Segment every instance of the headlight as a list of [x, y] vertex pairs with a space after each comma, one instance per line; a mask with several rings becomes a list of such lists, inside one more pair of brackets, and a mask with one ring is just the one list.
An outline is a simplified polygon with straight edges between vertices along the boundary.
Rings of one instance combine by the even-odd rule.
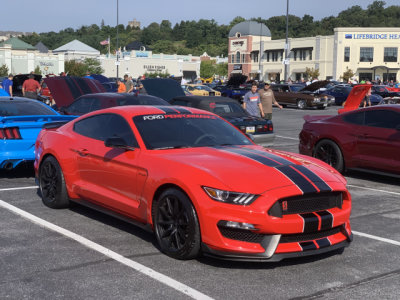
[[320, 98], [316, 97], [314, 98], [314, 102], [320, 102]]
[[248, 205], [254, 202], [259, 196], [259, 195], [252, 194], [248, 193], [243, 193], [221, 190], [217, 189], [208, 187], [203, 187], [208, 196], [214, 200], [226, 203], [241, 205]]

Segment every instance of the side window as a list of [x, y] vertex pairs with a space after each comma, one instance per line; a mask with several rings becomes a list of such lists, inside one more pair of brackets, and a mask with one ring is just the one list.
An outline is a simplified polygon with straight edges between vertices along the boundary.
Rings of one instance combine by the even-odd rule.
[[68, 112], [73, 113], [77, 113], [82, 114], [90, 112], [91, 107], [93, 100], [92, 98], [82, 98], [72, 103], [68, 108]]
[[279, 92], [279, 86], [276, 86], [272, 85], [271, 89], [276, 92]]
[[343, 120], [346, 122], [358, 125], [363, 125], [364, 121], [364, 112], [359, 112], [355, 113], [351, 113], [344, 116], [343, 115]]
[[394, 129], [398, 126], [400, 125], [400, 114], [393, 111], [387, 110], [375, 110], [373, 111], [366, 111], [365, 114], [365, 125], [368, 126], [384, 128], [390, 129]]
[[102, 141], [104, 141], [108, 138], [113, 137], [121, 137], [126, 141], [128, 145], [134, 147], [138, 147], [137, 142], [127, 121], [121, 116], [114, 114], [103, 114], [86, 118], [74, 124], [74, 131], [77, 133], [87, 137]]
[[189, 102], [182, 100], [175, 100], [171, 103], [174, 105], [183, 106], [191, 106], [188, 104], [190, 104]]
[[94, 111], [99, 110], [103, 107], [101, 107], [101, 103], [100, 99], [94, 98], [91, 105], [90, 111]]
[[282, 91], [285, 92], [289, 92], [290, 91], [288, 86], [282, 86]]

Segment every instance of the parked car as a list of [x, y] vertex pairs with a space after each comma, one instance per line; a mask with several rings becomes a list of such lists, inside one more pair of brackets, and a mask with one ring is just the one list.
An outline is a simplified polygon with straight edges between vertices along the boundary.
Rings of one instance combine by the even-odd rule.
[[83, 95], [73, 101], [73, 103], [66, 107], [61, 107], [60, 112], [67, 115], [81, 115], [97, 110], [116, 106], [137, 105], [172, 105], [160, 98], [148, 95], [122, 93], [124, 94], [110, 93], [96, 93], [94, 94], [89, 94]]
[[[335, 97], [335, 104], [341, 106], [346, 100], [353, 88], [352, 86], [342, 86], [338, 85], [332, 87], [325, 90], [324, 93]], [[376, 94], [371, 94], [370, 99], [372, 105], [376, 105], [380, 103], [382, 101], [382, 97]]]
[[9, 97], [0, 97], [0, 169], [10, 170], [16, 167], [23, 162], [33, 162], [34, 158], [34, 147], [35, 141], [44, 124], [51, 122], [67, 122], [77, 117], [75, 116], [63, 116], [46, 105], [38, 101], [21, 97], [13, 97], [12, 99]]
[[307, 158], [298, 154], [276, 151], [255, 145], [243, 133], [215, 114], [194, 108], [174, 106], [155, 107], [149, 106], [112, 107], [90, 113], [60, 127], [42, 130], [35, 144], [36, 157], [35, 170], [43, 203], [50, 208], [63, 208], [74, 202], [92, 207], [129, 221], [154, 232], [157, 243], [162, 252], [176, 259], [191, 259], [203, 254], [232, 259], [263, 261], [278, 261], [285, 258], [312, 255], [338, 250], [348, 246], [352, 239], [352, 233], [350, 228], [351, 196], [346, 187], [346, 180], [331, 167], [313, 158]]
[[186, 84], [182, 85], [182, 87], [184, 90], [192, 94], [192, 95], [205, 96], [221, 96], [221, 93], [217, 91], [212, 89], [209, 87], [205, 85], [193, 84]]
[[212, 112], [225, 119], [242, 131], [244, 133], [250, 136], [256, 144], [267, 146], [272, 146], [275, 135], [274, 134], [272, 121], [264, 119], [260, 117], [255, 117], [248, 114], [236, 100], [225, 97], [216, 97], [194, 96], [186, 97], [176, 97], [171, 100], [171, 104], [174, 105], [197, 108]]
[[225, 85], [218, 85], [220, 86], [216, 86], [214, 89], [220, 92], [222, 97], [228, 97], [236, 100], [240, 103], [244, 102], [243, 101], [244, 96], [249, 90], [250, 92], [250, 88], [243, 88]]
[[400, 97], [385, 97], [387, 98], [383, 98], [381, 102], [378, 104], [400, 104]]
[[300, 109], [311, 108], [325, 109], [328, 105], [328, 97], [322, 94], [307, 92], [302, 92], [304, 85], [298, 84], [273, 84], [270, 88], [274, 91], [274, 95], [277, 101], [283, 106], [295, 106]]
[[148, 79], [143, 81], [143, 83], [148, 93], [152, 95], [157, 95], [175, 105], [179, 105], [187, 107], [194, 107], [213, 112], [219, 115], [230, 122], [243, 132], [249, 135], [257, 143], [267, 146], [271, 146], [274, 140], [273, 125], [271, 121], [267, 121], [260, 117], [252, 117], [241, 107], [237, 101], [226, 97], [206, 96], [185, 96], [179, 84], [173, 80], [169, 79]]
[[384, 98], [389, 97], [393, 97], [400, 96], [400, 92], [394, 92], [389, 86], [379, 85], [373, 85], [372, 88], [372, 93], [375, 94], [376, 94]]
[[[355, 97], [356, 101], [348, 99], [342, 113], [336, 116], [305, 116], [305, 121], [300, 136], [299, 153], [318, 158], [330, 165], [340, 172], [343, 172], [348, 169], [357, 169], [366, 170], [372, 172], [400, 175], [400, 153], [398, 150], [400, 146], [400, 105], [381, 105], [369, 107], [362, 109], [357, 109], [369, 86], [367, 86], [364, 94], [361, 94], [361, 87], [357, 87], [359, 93]], [[352, 108], [346, 108], [348, 102], [354, 102]]]

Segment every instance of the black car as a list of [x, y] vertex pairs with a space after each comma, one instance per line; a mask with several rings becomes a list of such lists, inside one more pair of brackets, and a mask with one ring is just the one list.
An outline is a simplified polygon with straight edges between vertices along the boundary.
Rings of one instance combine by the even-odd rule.
[[134, 105], [161, 105], [159, 106], [171, 105], [163, 99], [154, 96], [146, 95], [140, 95], [124, 93], [123, 94], [111, 93], [98, 93], [94, 94], [89, 94], [83, 95], [76, 99], [73, 103], [66, 107], [61, 107], [60, 112], [66, 115], [82, 115], [94, 111], [101, 109], [117, 106]]
[[376, 94], [384, 98], [389, 97], [396, 97], [400, 96], [400, 93], [398, 92], [393, 92], [388, 89], [387, 88], [386, 86], [382, 85], [373, 85], [371, 89], [371, 93], [374, 94]]

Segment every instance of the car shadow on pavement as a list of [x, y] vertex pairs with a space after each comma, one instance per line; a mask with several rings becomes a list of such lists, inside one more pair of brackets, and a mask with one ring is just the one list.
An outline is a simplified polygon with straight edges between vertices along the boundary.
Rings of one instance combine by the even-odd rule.
[[27, 178], [34, 177], [34, 172], [33, 163], [21, 163], [15, 168], [11, 170], [0, 169], [0, 178], [9, 178], [7, 179], [16, 178]]
[[400, 176], [396, 177], [388, 175], [384, 175], [372, 173], [353, 170], [347, 170], [345, 174], [346, 177], [350, 177], [354, 179], [358, 179], [362, 180], [371, 181], [375, 183], [380, 183], [389, 185], [400, 186]]

